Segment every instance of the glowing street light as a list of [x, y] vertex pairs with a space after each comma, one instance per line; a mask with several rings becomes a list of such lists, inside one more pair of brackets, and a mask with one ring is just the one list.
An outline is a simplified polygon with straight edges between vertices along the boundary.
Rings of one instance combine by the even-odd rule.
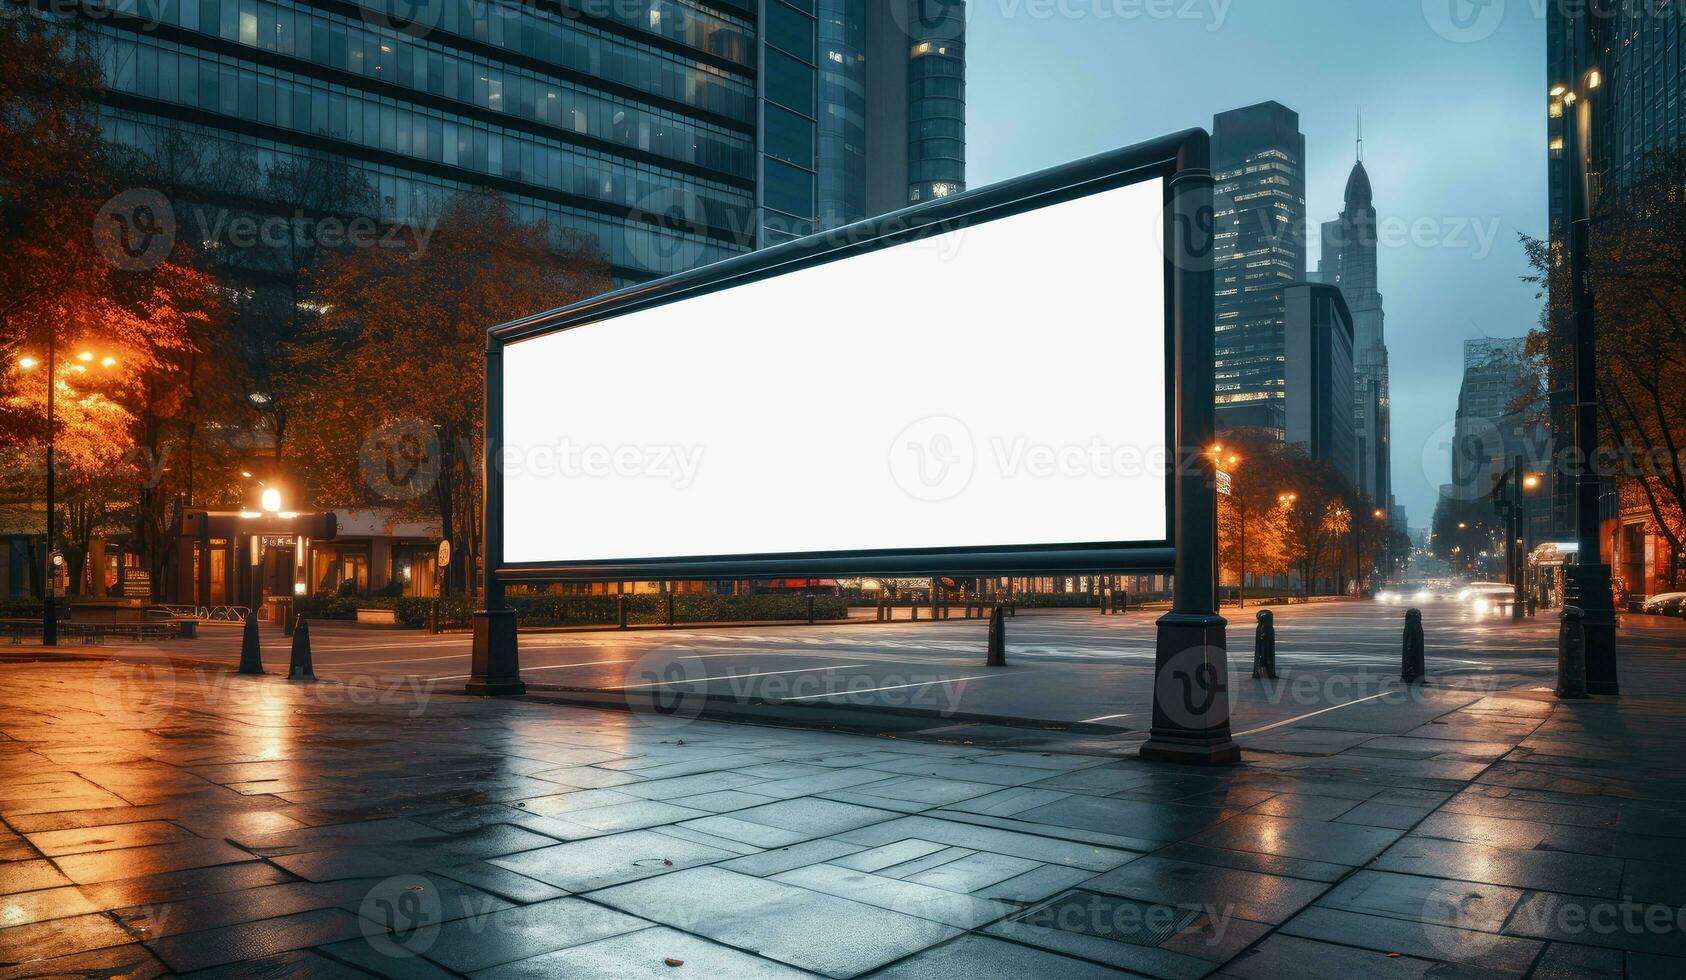
[[264, 511], [273, 514], [280, 512], [282, 505], [281, 492], [276, 488], [270, 487], [263, 490], [261, 497], [261, 506]]

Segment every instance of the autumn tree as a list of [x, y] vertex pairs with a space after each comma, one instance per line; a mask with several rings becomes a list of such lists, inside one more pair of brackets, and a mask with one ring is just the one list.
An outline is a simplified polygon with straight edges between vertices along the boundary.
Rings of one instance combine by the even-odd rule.
[[518, 221], [500, 195], [479, 191], [447, 201], [435, 221], [396, 238], [328, 255], [312, 278], [311, 302], [320, 312], [308, 358], [320, 366], [290, 442], [301, 460], [311, 460], [317, 502], [351, 506], [380, 504], [413, 517], [434, 518], [459, 555], [445, 580], [450, 590], [470, 590], [472, 570], [480, 553], [485, 331], [491, 326], [603, 292], [611, 286], [607, 263], [577, 244], [553, 248], [545, 225]]
[[1240, 600], [1244, 606], [1248, 576], [1286, 575], [1288, 568], [1286, 548], [1287, 514], [1279, 499], [1285, 488], [1280, 471], [1282, 443], [1265, 429], [1249, 428], [1231, 431], [1224, 436], [1216, 452], [1220, 469], [1229, 474], [1229, 492], [1218, 497], [1220, 563], [1224, 574], [1238, 582]]

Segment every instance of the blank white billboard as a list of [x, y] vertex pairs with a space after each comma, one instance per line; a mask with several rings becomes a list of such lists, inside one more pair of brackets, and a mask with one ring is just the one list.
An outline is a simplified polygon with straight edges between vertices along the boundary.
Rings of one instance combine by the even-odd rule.
[[645, 559], [1164, 541], [1168, 538], [1164, 181], [1155, 179], [511, 343], [503, 354], [504, 563], [514, 565]]

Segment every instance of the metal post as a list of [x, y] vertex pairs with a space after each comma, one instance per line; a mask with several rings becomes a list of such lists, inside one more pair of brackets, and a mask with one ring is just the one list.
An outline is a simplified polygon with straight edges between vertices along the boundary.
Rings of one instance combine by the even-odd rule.
[[1596, 120], [1593, 110], [1596, 91], [1586, 87], [1587, 73], [1595, 67], [1591, 10], [1572, 11], [1575, 26], [1573, 78], [1563, 80], [1578, 97], [1564, 117], [1565, 156], [1574, 166], [1569, 185], [1571, 227], [1568, 252], [1574, 347], [1575, 452], [1571, 461], [1575, 475], [1578, 557], [1574, 567], [1566, 566], [1565, 606], [1576, 605], [1584, 612], [1587, 688], [1591, 694], [1618, 695], [1619, 689], [1615, 656], [1615, 619], [1610, 566], [1603, 561], [1600, 500], [1602, 485], [1594, 464], [1599, 452], [1596, 353], [1596, 320], [1590, 268], [1591, 208], [1589, 181], [1591, 131]]
[[1255, 642], [1253, 678], [1279, 679], [1276, 672], [1276, 637], [1273, 619], [1273, 613], [1269, 610], [1258, 610]]
[[1412, 608], [1406, 612], [1402, 649], [1402, 659], [1401, 680], [1406, 683], [1414, 683], [1421, 680], [1426, 674], [1425, 653], [1425, 643], [1420, 610]]
[[43, 646], [57, 646], [57, 635], [55, 591], [56, 587], [56, 569], [53, 562], [55, 529], [55, 468], [56, 430], [55, 416], [56, 388], [56, 334], [49, 327], [49, 338], [47, 368], [47, 418], [48, 440], [46, 455], [46, 521], [43, 560], [44, 573], [43, 584]]
[[1004, 637], [1004, 611], [1002, 606], [998, 604], [993, 607], [990, 615], [987, 646], [986, 666], [997, 667], [1006, 667]]
[[1169, 183], [1168, 259], [1173, 282], [1175, 463], [1179, 466], [1174, 482], [1175, 585], [1172, 610], [1158, 621], [1152, 732], [1139, 751], [1143, 758], [1209, 765], [1238, 763], [1241, 752], [1231, 736], [1227, 676], [1226, 622], [1217, 611], [1217, 535], [1215, 478], [1207, 451], [1214, 439], [1214, 374], [1213, 177], [1210, 170], [1210, 137], [1202, 131], [1190, 135], [1180, 148], [1177, 172]]
[[1579, 607], [1569, 606], [1561, 612], [1559, 642], [1558, 679], [1555, 693], [1558, 698], [1568, 700], [1579, 700], [1588, 698], [1586, 671], [1586, 638], [1583, 612]]
[[483, 608], [474, 612], [471, 677], [465, 686], [466, 693], [491, 696], [524, 694], [527, 686], [520, 679], [516, 613], [506, 605], [503, 586], [496, 573], [502, 561], [503, 517], [501, 460], [503, 428], [502, 407], [502, 341], [489, 335], [486, 352], [485, 431], [483, 442]]

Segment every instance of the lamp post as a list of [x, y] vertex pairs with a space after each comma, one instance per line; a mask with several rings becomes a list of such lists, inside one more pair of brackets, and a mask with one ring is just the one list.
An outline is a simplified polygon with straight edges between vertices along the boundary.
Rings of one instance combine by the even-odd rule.
[[[57, 566], [53, 560], [54, 553], [56, 499], [55, 495], [56, 391], [56, 337], [49, 333], [46, 366], [46, 418], [47, 432], [45, 490], [46, 508], [43, 565], [43, 606], [42, 641], [44, 646], [57, 646], [55, 586], [57, 575]], [[22, 356], [17, 363], [23, 371], [33, 370], [39, 363], [34, 357]]]
[[1595, 121], [1594, 96], [1603, 81], [1597, 65], [1590, 9], [1570, 13], [1574, 33], [1570, 40], [1574, 78], [1554, 84], [1551, 97], [1561, 102], [1564, 158], [1569, 161], [1568, 208], [1570, 223], [1567, 252], [1574, 361], [1575, 443], [1570, 464], [1574, 479], [1578, 561], [1566, 568], [1565, 604], [1578, 606], [1584, 613], [1586, 683], [1589, 694], [1619, 694], [1615, 655], [1615, 617], [1610, 566], [1603, 562], [1601, 496], [1602, 484], [1593, 464], [1599, 453], [1596, 351], [1596, 313], [1590, 273], [1591, 187], [1591, 143]]

